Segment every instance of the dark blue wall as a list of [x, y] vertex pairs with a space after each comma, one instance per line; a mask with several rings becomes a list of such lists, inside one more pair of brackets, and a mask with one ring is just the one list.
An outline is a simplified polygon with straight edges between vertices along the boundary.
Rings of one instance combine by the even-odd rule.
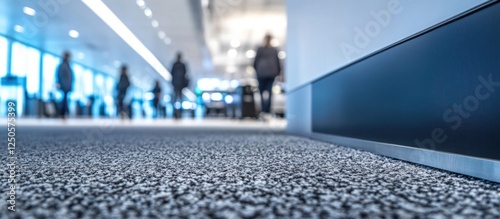
[[312, 108], [313, 132], [330, 134], [374, 141], [435, 150], [491, 159], [500, 160], [500, 2], [491, 5], [380, 52], [335, 72], [313, 83], [312, 88], [313, 96]]

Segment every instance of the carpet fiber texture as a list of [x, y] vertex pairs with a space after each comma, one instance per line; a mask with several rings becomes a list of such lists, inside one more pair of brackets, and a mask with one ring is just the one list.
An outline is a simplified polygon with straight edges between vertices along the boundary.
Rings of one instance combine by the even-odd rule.
[[[18, 176], [16, 204], [16, 212], [9, 212], [6, 207], [7, 195], [0, 199], [0, 218], [248, 218], [449, 218], [500, 218], [500, 188], [499, 184], [408, 163], [360, 151], [269, 130], [256, 131], [248, 130], [97, 127], [53, 127], [49, 128], [19, 127], [17, 138]], [[7, 174], [3, 175], [2, 188], [7, 189]], [[7, 163], [5, 151], [1, 156], [3, 162]]]

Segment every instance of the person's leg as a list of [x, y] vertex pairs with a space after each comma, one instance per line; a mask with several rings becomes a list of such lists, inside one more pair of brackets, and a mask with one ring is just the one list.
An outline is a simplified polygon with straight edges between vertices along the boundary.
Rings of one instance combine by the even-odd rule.
[[67, 111], [69, 115], [68, 99], [68, 92], [66, 91], [64, 92], [63, 93], [62, 108], [61, 113], [61, 117], [63, 118], [67, 117], [66, 116]]
[[[182, 90], [175, 90], [174, 93], [174, 102], [173, 100], [174, 108], [174, 118], [177, 118], [175, 119], [182, 117]], [[175, 106], [178, 101], [180, 103], [180, 107], [179, 109], [175, 108]]]
[[159, 99], [157, 98], [155, 98], [154, 103], [155, 111], [153, 112], [155, 112], [154, 116], [155, 118], [159, 118], [160, 115], [159, 110]]
[[264, 113], [265, 113], [266, 104], [265, 100], [264, 95], [263, 96], [265, 90], [266, 84], [266, 80], [264, 79], [258, 79], [259, 87], [259, 91], [261, 102], [260, 100], [261, 104], [261, 112]]
[[117, 109], [118, 113], [122, 113], [123, 109], [123, 101], [122, 94], [118, 94], [117, 99]]
[[[273, 80], [265, 78], [266, 79], [260, 79], [259, 82], [259, 88], [261, 99], [261, 113], [260, 118], [264, 120], [264, 121], [268, 121], [269, 117], [270, 107], [270, 98], [272, 86], [272, 82]], [[263, 94], [267, 92], [267, 97]]]
[[271, 102], [272, 92], [273, 79], [265, 79], [264, 83], [263, 84], [263, 91], [266, 91], [267, 95], [267, 97], [263, 105], [263, 112], [268, 113], [270, 113]]
[[179, 117], [182, 117], [183, 107], [182, 109], [183, 98], [182, 94], [182, 90], [179, 90], [177, 93], [178, 97], [178, 101], [179, 101], [181, 108], [180, 106]]
[[118, 97], [118, 106], [117, 108], [119, 116], [123, 119], [125, 118], [126, 114], [126, 110], [124, 106], [124, 99], [125, 95], [123, 94], [119, 94]]

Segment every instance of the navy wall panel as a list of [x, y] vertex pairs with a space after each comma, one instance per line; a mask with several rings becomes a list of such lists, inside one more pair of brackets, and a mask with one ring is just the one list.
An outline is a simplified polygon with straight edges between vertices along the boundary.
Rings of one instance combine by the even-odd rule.
[[329, 134], [373, 141], [434, 150], [496, 160], [500, 160], [500, 3], [495, 3], [382, 51], [321, 78], [312, 84], [312, 132]]

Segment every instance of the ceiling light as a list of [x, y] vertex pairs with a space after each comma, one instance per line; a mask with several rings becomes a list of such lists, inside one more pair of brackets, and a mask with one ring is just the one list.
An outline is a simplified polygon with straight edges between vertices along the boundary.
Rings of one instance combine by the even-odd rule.
[[25, 32], [24, 31], [24, 27], [19, 25], [15, 25], [14, 28], [15, 31], [21, 33]]
[[121, 63], [120, 61], [116, 60], [115, 62], [114, 60], [114, 65], [116, 68], [120, 67]]
[[79, 52], [78, 54], [77, 52], [77, 59], [83, 60], [85, 58], [85, 54], [83, 52]]
[[246, 53], [246, 57], [249, 58], [254, 58], [256, 56], [256, 52], [253, 50], [248, 50]]
[[207, 8], [209, 5], [209, 0], [201, 0], [201, 3], [203, 7]]
[[155, 28], [159, 26], [159, 22], [157, 20], [153, 20], [152, 22], [152, 26]]
[[32, 16], [36, 15], [36, 11], [32, 8], [28, 7], [24, 7], [23, 10], [24, 13], [30, 16]]
[[230, 43], [233, 48], [236, 48], [240, 46], [241, 45], [239, 40], [232, 40], [231, 43]]
[[164, 43], [168, 45], [170, 45], [172, 41], [171, 38], [167, 37], [164, 39]]
[[79, 32], [75, 30], [70, 30], [69, 32], [69, 36], [73, 38], [78, 38], [79, 36]]
[[278, 47], [280, 45], [280, 41], [277, 39], [272, 39], [271, 41], [271, 45], [274, 47]]
[[147, 17], [152, 17], [152, 12], [149, 8], [145, 8], [147, 9], [144, 9], [144, 12]]
[[144, 8], [145, 6], [145, 4], [144, 0], [137, 0], [136, 2], [139, 7]]
[[159, 30], [158, 35], [160, 39], [164, 39], [166, 35], [165, 32], [161, 31], [160, 32]]
[[237, 55], [237, 50], [235, 49], [230, 49], [227, 54], [228, 54], [228, 56], [232, 57], [236, 57]]
[[107, 65], [103, 65], [102, 67], [104, 71], [106, 71], [110, 72], [112, 68], [111, 67]]
[[233, 73], [237, 71], [237, 70], [236, 66], [232, 66], [231, 64], [231, 66], [227, 66], [226, 69], [227, 72], [229, 73]]
[[165, 67], [151, 51], [140, 41], [120, 19], [101, 1], [91, 0], [81, 0], [85, 4], [97, 15], [118, 35], [138, 54], [159, 74], [166, 80], [170, 81], [171, 77], [170, 73]]
[[281, 50], [278, 54], [278, 57], [281, 59], [285, 59], [286, 57], [286, 52], [282, 51]]
[[247, 66], [246, 71], [247, 74], [251, 75], [255, 73], [255, 71], [253, 67], [251, 66]]

